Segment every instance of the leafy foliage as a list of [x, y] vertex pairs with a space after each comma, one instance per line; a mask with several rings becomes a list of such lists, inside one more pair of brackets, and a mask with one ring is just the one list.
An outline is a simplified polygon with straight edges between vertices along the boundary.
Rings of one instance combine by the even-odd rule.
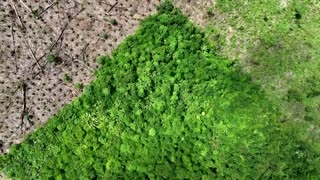
[[118, 23], [116, 19], [111, 19], [110, 22], [112, 25], [116, 26]]
[[48, 54], [47, 57], [47, 61], [51, 63], [52, 62], [54, 62], [55, 58], [53, 54]]
[[81, 83], [75, 83], [74, 86], [78, 91], [82, 91], [84, 87], [85, 86]]
[[249, 77], [240, 73], [231, 61], [216, 57], [204, 34], [176, 9], [166, 2], [159, 8], [159, 13], [146, 19], [136, 33], [125, 40], [114, 53], [112, 57], [100, 57], [98, 61], [103, 65], [96, 73], [96, 80], [87, 86], [83, 95], [64, 108], [44, 126], [26, 138], [23, 143], [13, 146], [9, 154], [0, 158], [0, 167], [8, 176], [17, 178], [44, 179], [54, 178], [59, 179], [154, 179], [164, 178], [168, 179], [257, 178], [265, 178], [316, 177], [319, 172], [319, 151], [300, 142], [290, 135], [295, 129], [283, 127], [278, 121], [279, 117], [276, 107], [266, 100], [262, 91], [252, 83]]
[[100, 37], [103, 39], [105, 39], [105, 40], [109, 38], [109, 35], [105, 32], [103, 33], [102, 33]]
[[63, 80], [65, 83], [69, 83], [73, 80], [71, 78], [68, 74], [64, 74], [63, 76]]
[[61, 64], [62, 63], [62, 59], [60, 57], [53, 55], [55, 54], [50, 53], [45, 57], [47, 58], [47, 62], [50, 63]]

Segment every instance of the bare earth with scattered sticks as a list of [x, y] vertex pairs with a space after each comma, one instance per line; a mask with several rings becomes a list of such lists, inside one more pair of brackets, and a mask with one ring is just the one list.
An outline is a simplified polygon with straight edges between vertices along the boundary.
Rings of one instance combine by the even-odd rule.
[[0, 53], [0, 153], [7, 153], [11, 144], [19, 143], [25, 135], [31, 132], [59, 110], [63, 105], [67, 104], [81, 93], [83, 85], [88, 84], [93, 78], [93, 72], [97, 68], [96, 57], [102, 54], [109, 54], [125, 37], [134, 32], [143, 18], [155, 12], [155, 7], [160, 2], [147, 0], [106, 0], [58, 0], [54, 1], [24, 0], [0, 0], [0, 40], [1, 44]]

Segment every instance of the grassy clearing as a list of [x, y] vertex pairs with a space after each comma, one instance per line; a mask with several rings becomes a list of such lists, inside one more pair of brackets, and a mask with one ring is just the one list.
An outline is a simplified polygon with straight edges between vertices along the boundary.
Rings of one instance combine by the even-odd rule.
[[0, 169], [9, 176], [14, 178], [47, 179], [51, 178], [60, 179], [152, 179], [165, 178], [169, 179], [256, 178], [310, 178], [319, 176], [319, 147], [311, 146], [294, 135], [295, 128], [279, 122], [281, 117], [276, 106], [266, 99], [265, 95], [257, 85], [253, 84], [249, 76], [241, 73], [232, 61], [215, 56], [214, 45], [207, 41], [205, 34], [169, 3], [164, 3], [159, 9], [159, 13], [146, 19], [135, 34], [127, 38], [113, 53], [112, 57], [100, 57], [99, 61], [102, 66], [96, 73], [96, 80], [86, 87], [83, 95], [64, 108], [46, 124], [25, 139], [23, 143], [13, 146], [8, 155], [0, 157]]
[[[217, 53], [222, 56], [230, 57], [243, 67], [245, 71], [252, 75], [254, 81], [262, 86], [266, 93], [269, 99], [273, 101], [278, 107], [282, 115], [281, 122], [295, 123], [295, 126], [303, 126], [305, 133], [301, 134], [301, 139], [313, 139], [316, 143], [320, 138], [320, 55], [319, 51], [320, 47], [320, 5], [319, 1], [311, 0], [298, 1], [294, 0], [280, 1], [276, 0], [268, 1], [264, 0], [254, 1], [239, 0], [241, 1], [227, 0], [217, 0], [216, 10], [223, 20], [218, 23], [213, 22], [213, 26], [208, 28], [208, 33], [211, 38], [220, 39], [216, 41]], [[215, 37], [217, 33], [220, 34], [220, 38]]]

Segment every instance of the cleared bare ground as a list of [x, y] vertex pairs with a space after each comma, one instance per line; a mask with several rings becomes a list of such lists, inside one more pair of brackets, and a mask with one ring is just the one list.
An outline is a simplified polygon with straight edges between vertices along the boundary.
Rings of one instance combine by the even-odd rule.
[[[125, 37], [134, 32], [143, 18], [155, 12], [155, 8], [159, 1], [137, 0], [66, 0], [49, 1], [29, 0], [0, 0], [0, 41], [1, 45], [0, 52], [0, 153], [6, 153], [10, 145], [21, 142], [24, 136], [32, 131], [57, 112], [63, 105], [67, 104], [81, 93], [81, 87], [79, 90], [79, 84], [87, 85], [93, 78], [93, 72], [97, 68], [96, 57], [102, 54], [109, 54]], [[54, 57], [54, 62], [48, 62], [48, 55]]]

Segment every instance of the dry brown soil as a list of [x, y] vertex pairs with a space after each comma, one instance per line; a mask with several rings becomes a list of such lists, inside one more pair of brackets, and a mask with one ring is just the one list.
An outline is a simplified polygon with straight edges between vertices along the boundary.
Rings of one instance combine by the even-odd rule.
[[219, 18], [219, 15], [214, 12], [213, 13], [213, 14], [207, 14], [208, 8], [216, 6], [215, 5], [215, 0], [175, 0], [174, 3], [176, 6], [177, 7], [181, 9], [185, 15], [189, 16], [192, 22], [193, 22], [199, 26], [204, 27], [210, 24], [214, 19]]

